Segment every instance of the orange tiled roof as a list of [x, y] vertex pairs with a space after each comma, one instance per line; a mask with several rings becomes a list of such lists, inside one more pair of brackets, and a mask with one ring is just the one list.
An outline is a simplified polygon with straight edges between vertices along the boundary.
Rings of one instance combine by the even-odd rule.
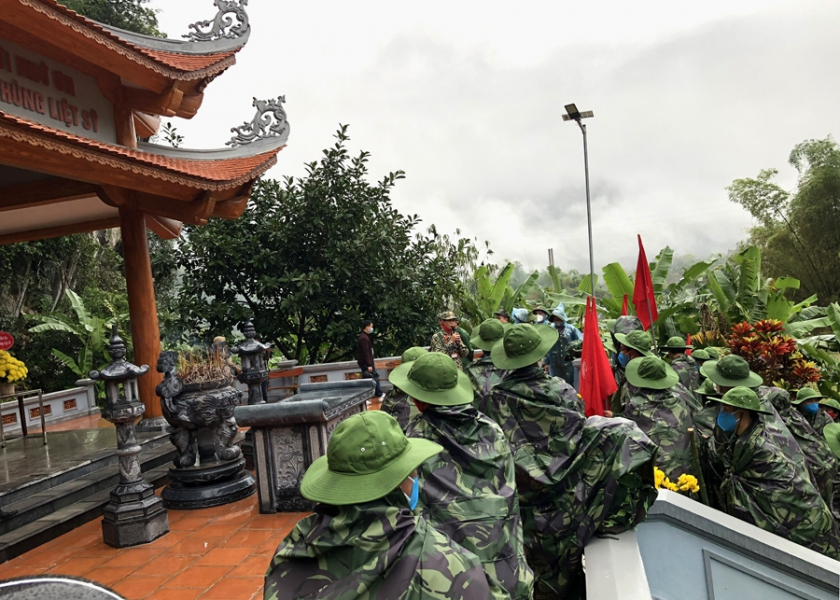
[[[173, 174], [197, 180], [192, 183], [197, 187], [202, 187], [202, 181], [206, 183], [213, 182], [219, 184], [211, 187], [229, 188], [255, 178], [262, 174], [276, 162], [276, 156], [283, 146], [258, 154], [221, 159], [197, 159], [166, 156], [90, 139], [23, 119], [0, 110], [0, 129], [12, 128], [29, 132], [34, 135], [18, 138], [33, 145], [39, 145], [37, 138], [51, 138], [97, 153], [103, 153], [133, 163], [167, 171]], [[178, 181], [190, 183], [179, 176]]]
[[157, 50], [140, 46], [120, 37], [97, 22], [83, 16], [55, 0], [38, 0], [42, 3], [50, 6], [101, 34], [129, 48], [170, 68], [186, 72], [203, 70], [217, 64], [234, 55], [240, 48], [208, 54], [185, 54]]

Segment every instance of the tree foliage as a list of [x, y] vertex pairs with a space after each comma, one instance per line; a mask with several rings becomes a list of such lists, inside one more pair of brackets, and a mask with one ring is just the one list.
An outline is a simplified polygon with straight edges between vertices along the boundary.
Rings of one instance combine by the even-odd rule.
[[69, 8], [93, 20], [129, 31], [157, 37], [164, 37], [163, 33], [159, 31], [156, 10], [143, 6], [151, 0], [58, 0]]
[[251, 314], [263, 339], [274, 343], [287, 357], [310, 363], [352, 359], [363, 319], [371, 319], [376, 323], [377, 354], [387, 355], [417, 344], [427, 344], [437, 325], [437, 314], [451, 304], [460, 289], [459, 268], [464, 268], [478, 252], [469, 240], [451, 241], [432, 230], [427, 234], [418, 234], [419, 217], [402, 215], [391, 204], [389, 193], [404, 174], [400, 171], [388, 174], [376, 184], [368, 183], [368, 152], [351, 157], [347, 149], [347, 126], [339, 127], [334, 145], [324, 151], [320, 161], [306, 164], [306, 177], [258, 181], [243, 217], [232, 221], [212, 221], [204, 227], [188, 227], [186, 240], [177, 251], [178, 262], [184, 273], [180, 295], [182, 316], [193, 329], [205, 328], [208, 337], [229, 332]]
[[802, 284], [794, 296], [800, 301], [816, 293], [820, 302], [826, 304], [840, 299], [840, 279], [836, 275], [840, 266], [840, 148], [830, 136], [822, 140], [807, 140], [797, 145], [790, 154], [789, 162], [799, 173], [796, 189], [788, 191], [773, 182], [777, 169], [763, 169], [755, 179], [736, 179], [728, 189], [730, 199], [746, 208], [760, 224], [751, 231], [751, 243], [761, 250], [765, 273], [772, 277], [794, 274]]

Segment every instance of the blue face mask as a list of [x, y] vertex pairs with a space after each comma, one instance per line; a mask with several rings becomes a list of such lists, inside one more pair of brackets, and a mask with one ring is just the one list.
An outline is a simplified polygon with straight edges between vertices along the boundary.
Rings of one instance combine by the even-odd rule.
[[412, 491], [409, 497], [409, 506], [411, 510], [415, 509], [418, 503], [419, 497], [419, 482], [416, 476], [413, 480]]
[[367, 333], [372, 334], [374, 332], [374, 328], [372, 326]]
[[803, 410], [808, 413], [813, 415], [817, 413], [819, 409], [819, 407], [817, 403], [811, 403], [807, 404], [803, 404]]
[[627, 365], [630, 361], [631, 360], [629, 356], [623, 353], [619, 353], [618, 356], [618, 360], [619, 364], [623, 367], [626, 367]]
[[729, 432], [734, 431], [737, 425], [738, 420], [733, 413], [725, 412], [721, 412], [717, 415], [716, 422], [720, 429], [725, 432]]

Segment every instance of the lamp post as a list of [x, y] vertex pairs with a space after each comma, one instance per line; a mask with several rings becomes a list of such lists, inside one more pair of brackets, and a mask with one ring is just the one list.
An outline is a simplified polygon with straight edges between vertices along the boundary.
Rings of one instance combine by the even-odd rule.
[[575, 121], [579, 126], [582, 132], [583, 138], [585, 173], [586, 200], [588, 231], [590, 272], [591, 294], [594, 298], [595, 292], [594, 265], [591, 209], [588, 158], [587, 135], [586, 125], [582, 123], [582, 119], [594, 117], [593, 111], [579, 111], [574, 103], [565, 106], [566, 114], [562, 115], [563, 121]]

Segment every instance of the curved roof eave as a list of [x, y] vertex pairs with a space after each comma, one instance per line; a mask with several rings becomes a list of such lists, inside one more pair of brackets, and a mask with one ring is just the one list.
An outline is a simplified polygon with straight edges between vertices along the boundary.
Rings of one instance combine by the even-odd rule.
[[208, 41], [190, 41], [165, 38], [159, 38], [136, 33], [96, 22], [101, 27], [113, 35], [132, 45], [150, 50], [189, 55], [210, 55], [233, 51], [240, 49], [247, 43], [250, 35], [250, 28], [241, 36], [233, 38], [224, 38]]
[[250, 143], [231, 148], [211, 149], [197, 149], [177, 148], [142, 142], [138, 142], [138, 150], [148, 153], [173, 158], [200, 160], [222, 160], [255, 156], [280, 149], [286, 145], [289, 137], [289, 127], [283, 135], [262, 138]]

